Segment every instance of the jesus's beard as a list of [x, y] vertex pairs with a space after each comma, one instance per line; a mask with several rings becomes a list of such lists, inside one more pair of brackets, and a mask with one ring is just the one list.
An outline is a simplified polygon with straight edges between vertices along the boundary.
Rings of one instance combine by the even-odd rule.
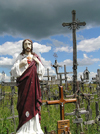
[[31, 52], [31, 49], [30, 48], [26, 48], [25, 51], [27, 52]]

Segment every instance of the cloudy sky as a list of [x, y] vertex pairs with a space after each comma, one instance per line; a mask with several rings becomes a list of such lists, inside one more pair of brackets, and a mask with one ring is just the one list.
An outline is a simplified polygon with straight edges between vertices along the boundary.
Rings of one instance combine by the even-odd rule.
[[4, 71], [6, 75], [6, 81], [8, 81], [10, 76], [9, 72], [14, 63], [15, 59], [22, 50], [22, 41], [27, 38], [31, 39], [34, 43], [33, 44], [33, 49], [40, 57], [45, 67], [45, 69], [50, 68], [50, 75], [55, 75], [55, 71], [50, 64], [54, 64], [55, 60], [54, 53], [56, 53], [58, 57], [57, 58], [58, 64], [62, 65], [62, 68], [59, 69], [59, 72], [63, 72], [64, 70], [63, 66], [66, 65], [67, 72], [72, 72], [73, 58], [73, 48], [72, 31], [67, 27], [63, 27], [61, 23], [65, 22], [67, 23], [72, 22], [72, 10], [76, 10], [76, 20], [82, 22], [86, 22], [86, 26], [80, 26], [76, 33], [77, 45], [77, 54], [78, 68], [77, 70], [78, 74], [78, 78], [83, 72], [87, 66], [90, 73], [90, 79], [96, 75], [97, 71], [100, 67], [100, 1], [98, 0], [43, 0], [0, 0], [0, 80], [2, 76], [2, 71]]

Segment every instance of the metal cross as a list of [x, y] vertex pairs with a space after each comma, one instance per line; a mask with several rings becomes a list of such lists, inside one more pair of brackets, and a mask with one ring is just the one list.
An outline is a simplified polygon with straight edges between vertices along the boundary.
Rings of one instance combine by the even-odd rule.
[[69, 26], [70, 29], [72, 29], [73, 37], [73, 93], [75, 93], [76, 89], [77, 74], [77, 64], [78, 66], [77, 61], [77, 52], [76, 39], [76, 29], [79, 29], [81, 25], [82, 26], [85, 26], [86, 24], [87, 23], [83, 22], [76, 21], [75, 17], [76, 19], [76, 12], [74, 9], [72, 12], [72, 22], [70, 23], [63, 23], [62, 25], [63, 27], [68, 26]]

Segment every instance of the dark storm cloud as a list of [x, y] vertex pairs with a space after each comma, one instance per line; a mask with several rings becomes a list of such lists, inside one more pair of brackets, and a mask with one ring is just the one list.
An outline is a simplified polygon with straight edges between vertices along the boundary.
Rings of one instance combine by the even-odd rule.
[[71, 12], [73, 9], [76, 10], [76, 19], [77, 17], [80, 21], [84, 21], [88, 24], [85, 26], [99, 26], [100, 24], [100, 14], [99, 16], [100, 10], [100, 1], [98, 0], [52, 0], [3, 0], [5, 1], [0, 1], [0, 34], [1, 36], [6, 34], [11, 35], [16, 37], [29, 38], [37, 40], [45, 38], [47, 38], [52, 35], [60, 34], [64, 34], [70, 32], [72, 32], [66, 27], [67, 28], [62, 27], [62, 23], [65, 22], [71, 22], [72, 20], [72, 16]]

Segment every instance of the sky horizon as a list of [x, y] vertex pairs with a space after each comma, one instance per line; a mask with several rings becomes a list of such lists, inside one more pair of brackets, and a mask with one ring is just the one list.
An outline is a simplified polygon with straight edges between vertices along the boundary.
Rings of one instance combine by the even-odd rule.
[[[59, 69], [59, 72], [64, 72], [64, 65], [66, 65], [67, 72], [73, 72], [73, 46], [72, 31], [67, 26], [63, 28], [62, 23], [64, 22], [68, 23], [72, 22], [72, 10], [76, 10], [76, 20], [82, 22], [86, 22], [86, 26], [80, 26], [80, 28], [76, 30], [77, 52], [77, 60], [78, 64], [77, 71], [78, 80], [80, 80], [80, 75], [82, 75], [87, 66], [90, 73], [90, 80], [97, 75], [97, 69], [100, 69], [100, 55], [99, 57], [100, 49], [100, 14], [99, 16], [100, 8], [100, 1], [98, 0], [95, 1], [91, 0], [74, 0], [76, 1], [70, 0], [71, 1], [65, 0], [61, 0], [63, 1], [57, 0], [40, 0], [36, 1], [18, 0], [17, 1], [13, 0], [9, 0], [9, 3], [4, 1], [0, 1], [0, 30], [0, 82], [2, 77], [2, 71], [6, 73], [5, 81], [10, 81], [10, 71], [17, 57], [22, 50], [22, 41], [28, 38], [33, 41], [33, 51], [38, 54], [41, 59], [46, 71], [48, 67], [50, 71], [50, 75], [55, 75], [55, 69], [50, 65], [55, 63], [55, 59], [57, 59], [59, 65], [62, 65], [62, 68]], [[69, 81], [72, 77], [72, 74], [68, 75]], [[53, 57], [54, 53], [56, 53], [58, 57], [57, 58]]]

